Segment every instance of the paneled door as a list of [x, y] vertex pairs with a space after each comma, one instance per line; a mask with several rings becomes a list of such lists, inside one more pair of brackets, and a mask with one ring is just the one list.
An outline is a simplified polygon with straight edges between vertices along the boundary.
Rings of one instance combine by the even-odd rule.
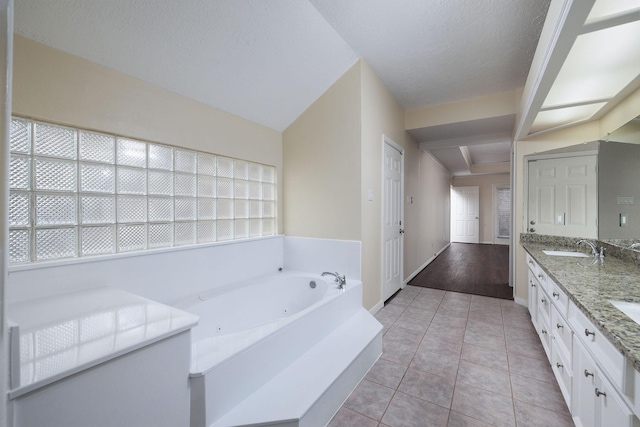
[[387, 299], [400, 289], [402, 284], [403, 233], [403, 213], [402, 209], [403, 191], [402, 184], [403, 162], [402, 155], [395, 144], [385, 139], [383, 159], [383, 177], [384, 181], [383, 188], [383, 260], [382, 264], [383, 282], [383, 300]]
[[528, 204], [527, 231], [532, 233], [578, 237], [597, 238], [597, 160], [595, 155], [533, 160], [529, 161], [528, 170]]
[[452, 223], [451, 238], [452, 242], [469, 243], [479, 243], [479, 186], [470, 186], [466, 187], [452, 187], [453, 202], [452, 209]]

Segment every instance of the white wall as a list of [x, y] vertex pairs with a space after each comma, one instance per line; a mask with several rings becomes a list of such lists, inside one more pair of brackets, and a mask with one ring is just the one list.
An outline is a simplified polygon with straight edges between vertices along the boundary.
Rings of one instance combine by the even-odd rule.
[[249, 240], [222, 242], [208, 245], [176, 248], [99, 257], [37, 264], [23, 267], [12, 267], [8, 277], [10, 285], [7, 291], [7, 299], [9, 303], [102, 286], [116, 287], [162, 303], [171, 304], [183, 297], [230, 283], [275, 272], [283, 265], [283, 236], [276, 236]]

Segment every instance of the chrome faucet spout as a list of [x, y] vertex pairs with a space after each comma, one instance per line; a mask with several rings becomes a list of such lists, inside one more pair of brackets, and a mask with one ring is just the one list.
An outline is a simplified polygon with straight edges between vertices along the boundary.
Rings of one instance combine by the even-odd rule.
[[598, 256], [598, 251], [597, 247], [593, 242], [586, 240], [579, 240], [580, 241], [576, 242], [576, 245], [578, 245], [582, 243], [587, 244], [592, 250], [592, 254], [595, 258], [596, 257]]
[[329, 275], [334, 276], [334, 282], [338, 283], [338, 288], [343, 290], [346, 285], [346, 279], [345, 275], [339, 276], [341, 275], [337, 272], [334, 273], [330, 272], [324, 272], [320, 275], [322, 276]]

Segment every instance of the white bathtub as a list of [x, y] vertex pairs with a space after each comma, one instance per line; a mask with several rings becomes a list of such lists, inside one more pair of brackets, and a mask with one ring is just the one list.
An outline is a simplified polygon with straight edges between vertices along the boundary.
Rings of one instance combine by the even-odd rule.
[[[382, 327], [362, 306], [362, 283], [347, 280], [346, 290], [339, 290], [332, 277], [298, 272], [278, 272], [273, 275], [230, 285], [204, 292], [182, 301], [178, 307], [201, 317], [199, 325], [192, 329], [191, 398], [191, 427], [238, 425], [278, 425], [278, 416], [288, 420], [280, 425], [290, 425], [291, 419], [313, 412], [308, 408], [300, 408], [295, 416], [289, 414], [293, 409], [291, 403], [286, 405], [286, 413], [278, 414], [277, 404], [259, 403], [257, 408], [238, 410], [240, 404], [250, 405], [250, 396], [289, 374], [300, 358], [307, 357], [310, 349], [320, 349], [319, 343], [327, 340], [329, 335], [346, 342], [328, 348], [323, 358], [342, 357], [340, 347], [353, 346], [353, 337], [339, 338], [340, 334], [372, 335], [378, 338]], [[355, 383], [351, 380], [341, 393], [347, 395], [379, 355], [381, 350], [381, 340], [373, 345], [369, 356], [351, 377], [359, 377]], [[314, 423], [324, 422], [330, 411], [336, 411], [344, 398], [333, 398], [335, 409], [323, 403], [322, 416], [312, 418]], [[296, 385], [292, 383], [282, 386], [296, 394]], [[341, 332], [339, 328], [348, 326], [352, 330]], [[363, 341], [362, 347], [369, 347], [369, 341]], [[281, 396], [283, 400], [291, 402], [291, 398]], [[318, 369], [323, 369], [318, 363], [312, 361]], [[234, 411], [242, 413], [239, 420]], [[351, 361], [346, 361], [345, 366], [352, 365]], [[324, 389], [317, 394], [326, 394]]]

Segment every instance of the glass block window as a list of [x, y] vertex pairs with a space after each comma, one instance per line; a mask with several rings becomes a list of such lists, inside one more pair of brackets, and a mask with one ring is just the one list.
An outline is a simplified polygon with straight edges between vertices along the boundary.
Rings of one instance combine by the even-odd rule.
[[94, 256], [149, 249], [273, 235], [276, 231], [275, 167], [161, 144], [13, 117], [11, 121], [10, 140], [9, 262], [15, 264], [89, 256]]

